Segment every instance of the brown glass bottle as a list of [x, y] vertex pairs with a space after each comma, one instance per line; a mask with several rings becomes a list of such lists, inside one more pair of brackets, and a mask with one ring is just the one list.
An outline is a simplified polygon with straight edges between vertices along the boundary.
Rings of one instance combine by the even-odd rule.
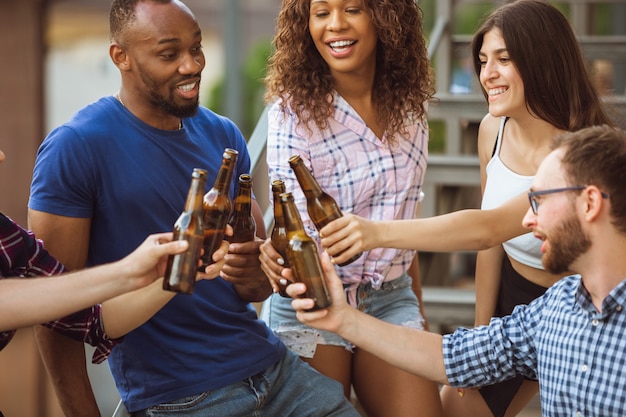
[[[287, 247], [288, 243], [287, 232], [284, 219], [282, 205], [280, 199], [280, 195], [285, 192], [285, 186], [283, 180], [273, 180], [271, 186], [273, 197], [274, 223], [271, 235], [271, 241], [274, 248], [280, 255], [284, 261], [283, 267], [289, 268], [290, 266], [287, 256]], [[286, 285], [279, 284], [279, 294], [285, 297], [289, 297], [286, 292]]]
[[326, 308], [331, 305], [331, 299], [324, 279], [319, 257], [317, 246], [314, 240], [305, 232], [303, 224], [291, 193], [284, 193], [280, 196], [287, 233], [288, 240], [287, 251], [287, 257], [291, 266], [295, 281], [305, 283], [307, 289], [302, 298], [312, 298], [315, 302], [314, 306], [310, 311]]
[[173, 229], [173, 240], [185, 240], [190, 244], [185, 252], [169, 256], [163, 282], [163, 289], [186, 294], [193, 293], [200, 254], [204, 239], [203, 197], [206, 186], [207, 174], [206, 170], [195, 168], [192, 173], [192, 179], [184, 209], [175, 223]]
[[238, 156], [238, 152], [234, 149], [226, 148], [223, 154], [222, 163], [213, 186], [203, 197], [205, 235], [203, 247], [204, 251], [201, 258], [202, 262], [201, 270], [203, 271], [209, 265], [213, 263], [212, 256], [214, 252], [218, 249], [224, 239], [224, 234], [232, 209], [232, 203], [229, 192], [230, 187]]
[[[330, 195], [323, 191], [316, 180], [305, 165], [299, 155], [294, 155], [289, 159], [289, 163], [304, 193], [307, 203], [307, 211], [311, 220], [314, 224], [318, 231], [333, 220], [343, 216], [342, 212], [336, 202]], [[358, 253], [343, 263], [337, 264], [340, 266], [348, 265], [358, 259], [363, 253]]]
[[238, 182], [238, 191], [234, 201], [233, 211], [230, 217], [229, 223], [233, 229], [233, 235], [228, 240], [233, 243], [254, 241], [256, 232], [256, 224], [252, 212], [252, 177], [248, 174], [240, 174]]

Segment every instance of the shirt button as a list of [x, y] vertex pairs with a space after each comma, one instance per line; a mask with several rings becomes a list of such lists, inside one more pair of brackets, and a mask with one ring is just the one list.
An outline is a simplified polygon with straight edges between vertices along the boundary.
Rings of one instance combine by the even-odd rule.
[[588, 366], [586, 364], [581, 366], [581, 371], [586, 372], [588, 370]]
[[599, 323], [600, 322], [596, 319], [594, 319], [593, 321], [592, 319], [592, 324], [593, 326], [597, 326]]
[[620, 305], [616, 307], [617, 312], [618, 311], [622, 311], [622, 306]]
[[579, 411], [577, 411], [576, 414], [577, 417], [582, 417], [582, 413]]

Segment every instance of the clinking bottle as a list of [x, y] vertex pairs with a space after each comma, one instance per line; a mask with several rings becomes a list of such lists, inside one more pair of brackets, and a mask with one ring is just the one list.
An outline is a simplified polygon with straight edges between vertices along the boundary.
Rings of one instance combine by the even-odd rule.
[[283, 193], [280, 197], [287, 233], [288, 240], [287, 251], [287, 257], [292, 269], [293, 275], [296, 282], [303, 282], [306, 286], [306, 291], [302, 297], [314, 299], [315, 303], [314, 307], [309, 310], [312, 311], [325, 308], [331, 305], [331, 300], [323, 275], [316, 243], [305, 231], [301, 218], [291, 193]]
[[212, 255], [219, 247], [224, 239], [224, 232], [230, 216], [232, 208], [232, 203], [229, 192], [231, 183], [237, 160], [238, 153], [235, 149], [226, 148], [223, 154], [222, 162], [213, 187], [203, 196], [204, 216], [204, 241], [203, 246], [204, 252], [201, 257], [202, 263], [201, 269], [203, 272], [207, 265], [213, 264]]
[[[284, 262], [283, 266], [288, 269], [290, 266], [287, 256], [287, 247], [288, 243], [287, 232], [284, 219], [282, 205], [280, 199], [280, 195], [286, 191], [284, 181], [282, 180], [274, 180], [271, 184], [273, 199], [274, 223], [271, 234], [271, 241], [274, 248], [280, 255]], [[279, 294], [285, 297], [289, 297], [286, 292], [286, 285], [279, 284]]]
[[181, 253], [169, 256], [163, 282], [163, 289], [186, 294], [192, 294], [195, 286], [195, 281], [199, 258], [204, 239], [203, 197], [206, 186], [207, 174], [206, 170], [195, 168], [192, 173], [192, 179], [184, 209], [176, 221], [173, 228], [173, 240], [186, 240], [189, 244], [188, 249]]
[[254, 241], [256, 232], [256, 224], [252, 212], [252, 177], [248, 174], [240, 174], [238, 181], [238, 190], [235, 198], [233, 211], [230, 217], [229, 223], [233, 229], [233, 235], [228, 240], [233, 243]]
[[[333, 220], [343, 216], [342, 212], [336, 202], [330, 195], [323, 191], [316, 180], [305, 165], [299, 155], [294, 155], [289, 158], [289, 163], [304, 193], [307, 203], [307, 211], [311, 220], [314, 224], [318, 231]], [[363, 253], [358, 253], [343, 263], [337, 264], [340, 266], [345, 266], [357, 260]]]

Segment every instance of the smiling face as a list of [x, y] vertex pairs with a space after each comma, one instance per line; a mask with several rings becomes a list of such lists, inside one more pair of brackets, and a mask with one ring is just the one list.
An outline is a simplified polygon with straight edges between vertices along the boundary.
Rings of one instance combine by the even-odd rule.
[[[580, 189], [561, 192], [534, 197], [539, 205], [536, 215], [529, 209], [523, 220], [523, 226], [532, 229], [535, 236], [543, 241], [542, 250], [543, 254], [542, 263], [547, 271], [554, 274], [560, 274], [577, 268], [571, 266], [588, 250], [591, 245], [590, 239], [584, 231], [580, 220], [577, 215], [575, 203]], [[537, 191], [562, 188], [569, 186], [561, 169], [561, 159], [565, 151], [561, 148], [549, 154], [541, 164], [533, 181], [531, 191]]]
[[199, 87], [202, 70], [205, 64], [205, 58], [201, 47], [202, 36], [197, 22], [189, 10], [179, 2], [173, 2], [162, 4], [151, 2], [139, 2], [136, 8], [136, 19], [125, 32], [123, 47], [126, 51], [128, 67], [125, 73], [125, 88], [131, 90], [134, 96], [140, 99], [139, 105], [143, 107], [145, 114], [153, 113], [153, 117], [171, 116], [182, 117], [192, 116], [197, 111], [199, 100]]
[[371, 13], [365, 6], [363, 0], [311, 0], [310, 7], [309, 28], [311, 37], [318, 51], [329, 67], [332, 74], [343, 73], [352, 73], [359, 74], [366, 70], [372, 73], [375, 69], [377, 36]]
[[479, 58], [481, 66], [479, 79], [482, 86], [487, 93], [490, 114], [495, 117], [509, 116], [514, 117], [516, 113], [522, 112], [527, 113], [523, 80], [508, 53], [502, 34], [498, 28], [493, 28], [484, 35], [482, 45], [479, 52]]

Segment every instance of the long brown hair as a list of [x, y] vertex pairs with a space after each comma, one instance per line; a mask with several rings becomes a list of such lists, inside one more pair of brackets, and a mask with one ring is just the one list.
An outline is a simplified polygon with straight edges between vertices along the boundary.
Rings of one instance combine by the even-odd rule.
[[603, 124], [613, 125], [602, 105], [599, 96], [592, 83], [575, 36], [567, 19], [559, 10], [545, 1], [539, 0], [519, 0], [500, 7], [493, 11], [474, 35], [471, 46], [475, 72], [479, 77], [481, 67], [479, 55], [485, 34], [496, 27], [501, 31], [510, 59], [518, 70], [524, 85], [526, 103], [531, 113], [562, 130], [572, 131], [589, 126]]
[[[378, 117], [388, 135], [404, 131], [405, 120], [409, 117], [419, 120], [425, 119], [427, 103], [435, 93], [434, 83], [423, 32], [423, 14], [413, 0], [364, 0], [365, 7], [372, 15], [378, 38], [376, 70], [373, 94], [377, 103]], [[275, 50], [268, 62], [268, 72], [265, 79], [266, 89], [265, 99], [268, 103], [280, 99], [283, 113], [289, 106], [303, 124], [313, 121], [321, 130], [327, 126], [327, 120], [333, 113], [332, 95], [334, 88], [334, 80], [326, 63], [316, 49], [309, 31], [310, 1], [298, 0], [283, 0], [277, 23], [277, 29], [273, 42]]]

